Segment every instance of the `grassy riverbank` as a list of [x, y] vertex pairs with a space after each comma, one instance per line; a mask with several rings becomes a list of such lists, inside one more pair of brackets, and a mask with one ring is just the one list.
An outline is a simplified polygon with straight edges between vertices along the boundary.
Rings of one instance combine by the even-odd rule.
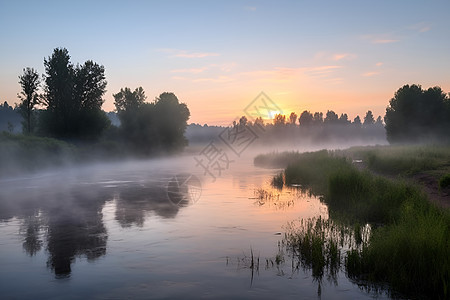
[[[255, 158], [255, 165], [275, 167], [285, 167], [282, 175], [285, 185], [300, 184], [317, 195], [328, 205], [330, 217], [358, 229], [358, 224], [371, 223], [372, 232], [368, 241], [361, 246], [350, 250], [345, 256], [345, 270], [350, 278], [371, 284], [388, 283], [392, 289], [411, 297], [448, 298], [450, 294], [450, 210], [433, 205], [419, 186], [412, 183], [407, 179], [420, 172], [428, 172], [436, 175], [436, 183], [447, 174], [450, 155], [450, 149], [443, 147], [364, 147], [332, 152], [324, 150], [312, 153], [291, 153], [271, 154]], [[390, 175], [386, 177], [373, 174], [375, 173]]]

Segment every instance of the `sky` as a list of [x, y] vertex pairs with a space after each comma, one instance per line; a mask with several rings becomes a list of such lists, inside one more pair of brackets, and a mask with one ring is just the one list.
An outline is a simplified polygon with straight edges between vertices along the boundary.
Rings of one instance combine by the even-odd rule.
[[246, 107], [263, 91], [288, 116], [292, 111], [300, 115], [302, 111], [348, 113], [350, 120], [371, 110], [375, 116], [383, 115], [396, 90], [406, 84], [420, 84], [424, 88], [439, 86], [446, 92], [450, 92], [450, 1], [381, 0], [376, 1], [180, 1], [41, 1], [0, 0], [0, 102], [8, 101], [10, 105], [18, 102], [17, 94], [20, 90], [18, 79], [24, 67], [34, 67], [41, 75], [45, 72], [43, 62], [58, 47], [67, 48], [74, 64], [92, 60], [104, 66], [108, 83], [103, 110], [114, 111], [114, 94], [126, 87], [133, 89], [142, 86], [147, 96], [147, 101], [152, 101], [163, 92], [172, 92], [190, 108], [191, 116], [189, 122], [213, 125], [228, 125], [244, 113]]

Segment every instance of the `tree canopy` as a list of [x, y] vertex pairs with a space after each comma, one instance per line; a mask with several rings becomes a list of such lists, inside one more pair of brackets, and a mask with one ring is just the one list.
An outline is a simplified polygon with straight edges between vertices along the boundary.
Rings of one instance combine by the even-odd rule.
[[398, 90], [390, 101], [386, 111], [385, 119], [387, 136], [389, 143], [438, 141], [449, 140], [450, 124], [450, 100], [447, 94], [444, 93], [440, 87], [435, 87], [425, 90], [419, 85], [405, 85]]
[[44, 100], [45, 106], [45, 110], [41, 115], [40, 123], [44, 134], [59, 138], [75, 140], [92, 139], [98, 138], [101, 134], [110, 124], [106, 114], [100, 109], [104, 101], [102, 98], [106, 91], [106, 86], [105, 71], [104, 67], [90, 60], [81, 65], [74, 66], [70, 61], [70, 57], [66, 48], [56, 48], [51, 56], [44, 60], [45, 72], [45, 95]]
[[129, 88], [121, 89], [119, 93], [113, 95], [115, 99], [115, 104], [121, 124], [121, 130], [122, 136], [129, 149], [136, 153], [146, 155], [157, 152], [166, 151], [175, 151], [180, 150], [188, 144], [184, 134], [190, 114], [189, 110], [185, 103], [180, 103], [177, 97], [172, 93], [163, 93], [151, 103], [144, 102], [146, 98], [144, 90], [140, 87], [131, 92]]

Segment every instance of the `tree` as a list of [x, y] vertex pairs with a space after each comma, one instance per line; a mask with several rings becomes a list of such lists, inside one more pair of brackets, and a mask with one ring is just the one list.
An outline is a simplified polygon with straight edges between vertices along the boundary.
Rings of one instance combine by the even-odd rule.
[[302, 112], [299, 118], [299, 124], [302, 126], [310, 126], [313, 122], [313, 116], [310, 112], [305, 110], [305, 111]]
[[295, 112], [291, 112], [290, 116], [289, 117], [289, 121], [291, 125], [295, 125], [298, 117], [296, 113]]
[[333, 125], [338, 123], [338, 119], [339, 119], [338, 115], [332, 110], [328, 110], [325, 117], [324, 122], [326, 124]]
[[137, 109], [145, 102], [146, 98], [145, 93], [142, 87], [137, 87], [132, 93], [129, 88], [125, 87], [124, 89], [121, 89], [119, 93], [113, 95], [115, 102], [115, 106], [119, 116], [121, 112], [134, 110]]
[[40, 98], [38, 92], [40, 81], [39, 74], [35, 69], [27, 67], [28, 68], [23, 69], [23, 74], [19, 76], [19, 83], [21, 86], [22, 91], [18, 96], [21, 101], [19, 105], [21, 115], [24, 119], [23, 131], [27, 133], [27, 134], [31, 134], [32, 130], [32, 121], [33, 113], [35, 106], [40, 103]]
[[239, 120], [239, 126], [244, 127], [247, 125], [248, 121], [247, 117], [246, 116], [242, 116]]
[[448, 133], [450, 129], [450, 112], [449, 105], [450, 101], [448, 95], [445, 94], [440, 87], [434, 87], [427, 90], [423, 90], [420, 85], [405, 85], [398, 90], [390, 101], [386, 110], [385, 121], [387, 138], [390, 143], [413, 142], [427, 141], [431, 140], [436, 141], [441, 141], [449, 139]]
[[360, 117], [357, 115], [354, 119], [352, 124], [358, 127], [362, 127], [360, 126], [362, 125]]
[[351, 122], [348, 119], [348, 115], [345, 113], [343, 113], [339, 118], [339, 123], [343, 125], [347, 125]]
[[323, 119], [323, 113], [321, 112], [315, 112], [313, 118], [313, 124], [315, 125], [319, 125], [323, 124], [324, 120]]
[[264, 119], [263, 121], [262, 116], [261, 118], [260, 116], [256, 118], [254, 122], [254, 125], [257, 126], [261, 127], [262, 129], [264, 126]]
[[86, 61], [83, 65], [74, 67], [70, 61], [70, 57], [66, 48], [56, 48], [51, 56], [44, 60], [46, 74], [45, 81], [45, 100], [46, 110], [42, 114], [41, 122], [45, 133], [58, 138], [79, 140], [88, 139], [96, 139], [110, 124], [109, 120], [106, 115], [101, 109], [104, 100], [102, 98], [106, 91], [106, 83], [104, 72], [104, 67], [97, 64], [91, 61]]
[[278, 126], [284, 126], [286, 123], [286, 116], [281, 114], [276, 114], [273, 120], [274, 126], [280, 127]]
[[364, 126], [370, 126], [374, 124], [375, 122], [372, 111], [368, 110], [364, 118]]
[[187, 126], [187, 122], [190, 117], [190, 111], [185, 103], [180, 103], [174, 93], [165, 92], [155, 99], [154, 105], [155, 111], [157, 132], [160, 139], [160, 150], [177, 151], [182, 150], [188, 143], [184, 135]]
[[132, 92], [129, 88], [121, 89], [119, 93], [113, 95], [115, 99], [115, 104], [121, 124], [121, 130], [123, 138], [130, 150], [136, 153], [144, 155], [148, 155], [155, 152], [166, 151], [175, 151], [180, 150], [187, 145], [187, 141], [184, 136], [190, 114], [189, 110], [185, 103], [180, 103], [177, 97], [172, 93], [163, 93], [151, 103], [144, 102], [146, 98], [143, 88], [139, 87]]
[[383, 126], [383, 120], [381, 116], [378, 116], [375, 122], [375, 125], [379, 126]]

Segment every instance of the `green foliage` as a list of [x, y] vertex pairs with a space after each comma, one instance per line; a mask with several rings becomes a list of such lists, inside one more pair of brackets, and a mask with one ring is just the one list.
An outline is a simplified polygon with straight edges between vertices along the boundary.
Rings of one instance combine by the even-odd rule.
[[300, 224], [293, 222], [289, 223], [286, 229], [286, 234], [283, 243], [289, 251], [293, 252], [294, 256], [298, 258], [301, 265], [304, 268], [312, 270], [313, 279], [320, 281], [326, 272], [329, 277], [336, 278], [336, 276], [341, 264], [341, 251], [338, 244], [343, 243], [342, 238], [346, 238], [341, 233], [341, 227], [338, 226], [330, 219], [325, 220], [320, 217], [306, 220], [301, 220]]
[[441, 189], [446, 188], [450, 186], [450, 173], [448, 173], [444, 175], [440, 178], [439, 182], [439, 186]]
[[23, 69], [23, 75], [19, 76], [19, 82], [22, 90], [18, 97], [22, 101], [19, 105], [19, 110], [24, 120], [23, 132], [28, 134], [32, 134], [32, 123], [35, 123], [33, 116], [34, 109], [36, 105], [40, 104], [40, 97], [38, 93], [39, 86], [40, 84], [40, 80], [38, 72], [32, 68]]
[[76, 149], [72, 145], [55, 139], [38, 137], [25, 135], [15, 135], [7, 133], [0, 133], [0, 176], [12, 176], [27, 171], [35, 171], [54, 166], [60, 166], [70, 162], [75, 162]]
[[[445, 299], [449, 297], [450, 274], [450, 211], [433, 206], [419, 189], [403, 181], [394, 181], [359, 170], [342, 157], [343, 152], [335, 152], [320, 151], [315, 153], [295, 154], [298, 160], [289, 164], [285, 171], [286, 183], [295, 182], [311, 188], [313, 193], [323, 194], [322, 200], [328, 205], [330, 219], [353, 223], [353, 239], [355, 244], [347, 246], [349, 250], [345, 259], [345, 267], [349, 277], [376, 286], [387, 282], [392, 290], [408, 295]], [[308, 262], [316, 275], [320, 276], [328, 257], [332, 257], [324, 251], [323, 245], [330, 243], [328, 227], [310, 224], [303, 229], [298, 229], [288, 235], [291, 244], [297, 245], [302, 261]], [[446, 163], [445, 158], [448, 152], [440, 148], [421, 148], [421, 157], [435, 159], [430, 163], [424, 163], [421, 168], [435, 167]], [[367, 240], [359, 224], [369, 222], [373, 225], [372, 233]], [[372, 149], [354, 148], [344, 152], [365, 157]], [[345, 240], [348, 230], [341, 226], [341, 233], [337, 239], [339, 245], [344, 246], [339, 241]], [[390, 155], [394, 153], [402, 158], [403, 152], [394, 147]], [[409, 150], [412, 156], [417, 156], [418, 147]]]
[[124, 88], [119, 93], [114, 95], [116, 108], [121, 122], [122, 137], [126, 142], [129, 149], [135, 153], [143, 155], [148, 155], [156, 152], [169, 151], [169, 152], [182, 150], [187, 144], [184, 134], [190, 114], [189, 110], [185, 103], [180, 103], [177, 97], [172, 93], [163, 93], [152, 103], [144, 103], [146, 97], [142, 88], [138, 88], [133, 92], [128, 88]]
[[369, 244], [360, 250], [354, 249], [348, 253], [345, 263], [347, 272], [350, 278], [369, 280], [373, 282], [388, 282], [393, 289], [417, 297], [426, 297], [438, 299], [445, 299], [449, 296], [450, 270], [450, 216], [448, 211], [440, 211], [432, 207], [422, 210], [415, 209], [408, 205], [404, 205], [399, 221], [380, 228], [374, 231]]
[[369, 169], [379, 173], [393, 175], [399, 175], [412, 174], [435, 169], [440, 166], [450, 164], [450, 148], [446, 146], [378, 146], [376, 147], [355, 147], [344, 151], [342, 155], [350, 156], [356, 158], [362, 159]]
[[97, 64], [91, 61], [87, 61], [82, 65], [73, 66], [67, 49], [63, 49], [56, 48], [50, 58], [44, 60], [46, 73], [45, 82], [45, 100], [46, 110], [42, 113], [39, 121], [42, 134], [58, 138], [70, 140], [95, 140], [99, 138], [102, 133], [110, 124], [105, 114], [101, 109], [104, 100], [102, 98], [106, 90], [106, 82], [104, 72], [104, 67]]
[[272, 178], [271, 186], [272, 184], [272, 186], [277, 188], [280, 189], [284, 186], [284, 174], [282, 173], [280, 173], [278, 174]]
[[429, 88], [428, 90], [423, 90], [420, 85], [405, 85], [396, 92], [394, 98], [391, 99], [387, 108], [385, 118], [387, 138], [390, 143], [418, 142], [425, 141], [429, 141], [440, 142], [444, 140], [448, 141], [448, 133], [450, 129], [450, 100], [440, 87]]

